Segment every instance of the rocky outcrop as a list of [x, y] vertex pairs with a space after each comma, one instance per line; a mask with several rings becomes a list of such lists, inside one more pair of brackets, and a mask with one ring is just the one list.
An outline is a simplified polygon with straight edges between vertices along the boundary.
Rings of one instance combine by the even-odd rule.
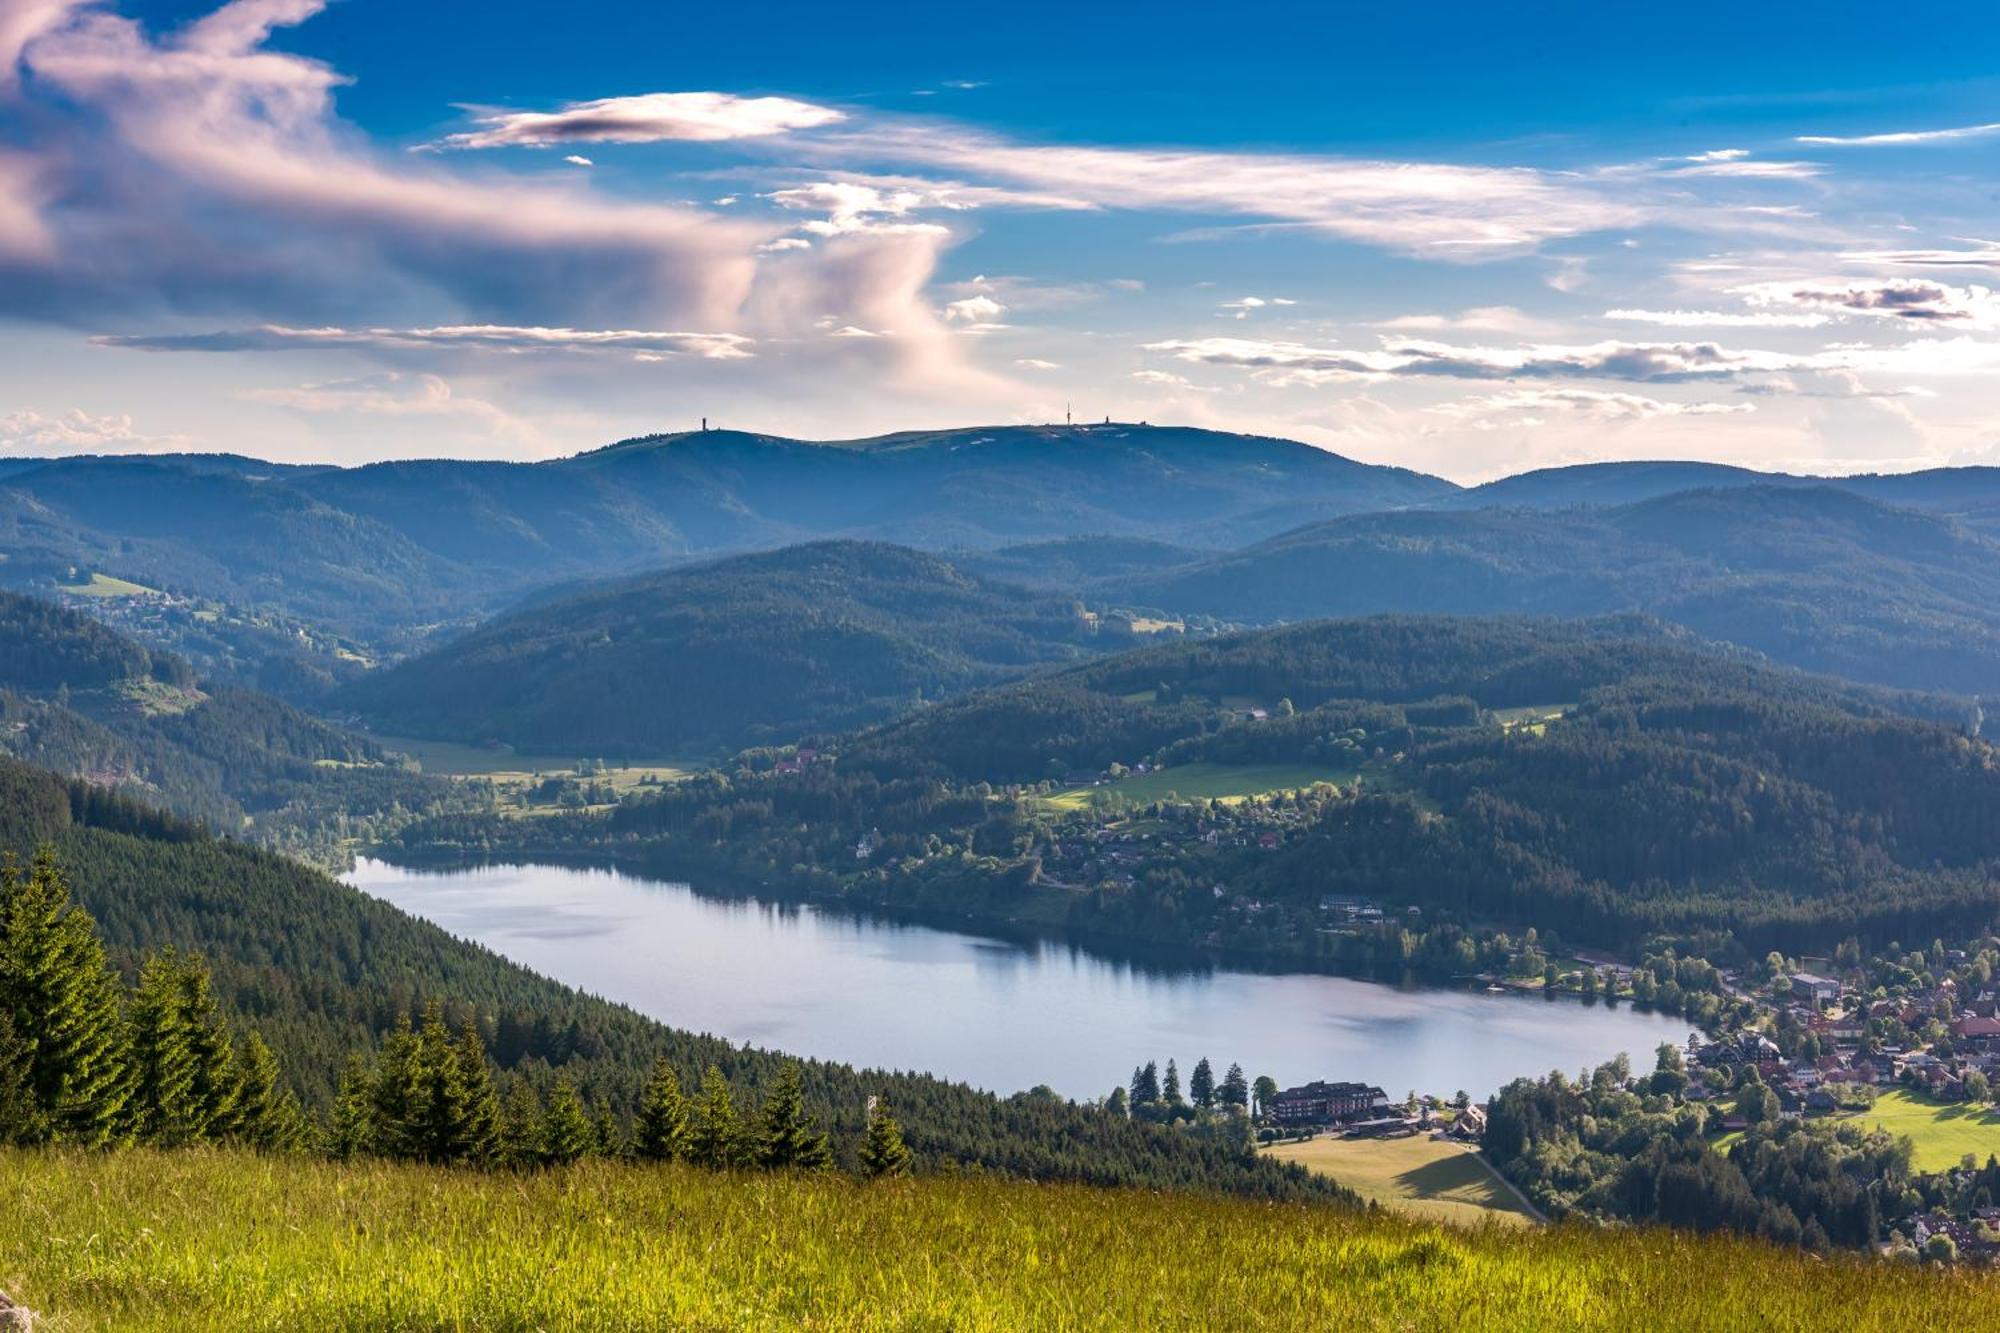
[[31, 1333], [37, 1323], [34, 1313], [25, 1306], [17, 1303], [4, 1292], [0, 1292], [0, 1333]]

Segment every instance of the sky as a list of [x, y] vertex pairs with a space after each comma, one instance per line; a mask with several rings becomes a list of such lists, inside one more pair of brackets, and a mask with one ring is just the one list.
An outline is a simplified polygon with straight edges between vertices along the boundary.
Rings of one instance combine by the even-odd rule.
[[2000, 462], [2000, 6], [1930, 4], [1384, 5], [692, 5], [356, 0], [0, 0], [0, 455], [223, 450], [296, 462], [442, 456], [532, 460], [709, 423], [809, 438], [1104, 416], [1275, 435], [1467, 482], [1584, 460], [1676, 458], [1830, 474]]

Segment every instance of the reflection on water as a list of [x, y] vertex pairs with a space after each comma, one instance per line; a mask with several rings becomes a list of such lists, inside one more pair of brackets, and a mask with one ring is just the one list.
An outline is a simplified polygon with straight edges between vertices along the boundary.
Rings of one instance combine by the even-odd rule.
[[1406, 988], [1319, 974], [1246, 971], [1191, 962], [1109, 957], [1065, 942], [1001, 940], [792, 904], [699, 895], [687, 886], [604, 869], [505, 864], [425, 872], [363, 859], [347, 882], [548, 975], [684, 1028], [859, 1065], [923, 1070], [1006, 1093], [1043, 1082], [1072, 1097], [1100, 1096], [1147, 1059], [1178, 1058], [1184, 1076], [1204, 1054], [1220, 1073], [1232, 1061], [1285, 1083], [1321, 1078], [1366, 1080], [1398, 1096], [1410, 1089], [1483, 1096], [1515, 1076], [1579, 1070], [1625, 1051], [1643, 1066], [1659, 1041], [1685, 1039], [1685, 1023], [1662, 1016], [1536, 997]]

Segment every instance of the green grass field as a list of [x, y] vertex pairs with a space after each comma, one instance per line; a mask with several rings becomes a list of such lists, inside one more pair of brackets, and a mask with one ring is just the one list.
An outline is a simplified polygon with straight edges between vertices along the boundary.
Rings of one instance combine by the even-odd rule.
[[1285, 764], [1257, 765], [1227, 765], [1196, 763], [1126, 777], [1104, 786], [1071, 788], [1044, 798], [1046, 804], [1061, 810], [1087, 809], [1099, 793], [1111, 793], [1137, 803], [1150, 803], [1174, 794], [1187, 799], [1215, 799], [1233, 801], [1306, 787], [1319, 782], [1350, 784], [1359, 776], [1357, 769]]
[[1381, 1206], [1427, 1220], [1467, 1225], [1490, 1221], [1521, 1227], [1531, 1222], [1515, 1197], [1477, 1154], [1462, 1146], [1420, 1135], [1396, 1139], [1343, 1139], [1324, 1136], [1298, 1143], [1273, 1145], [1267, 1152], [1336, 1179]]
[[[497, 781], [576, 773], [579, 766], [596, 758], [571, 754], [533, 754], [459, 743], [390, 736], [373, 736], [381, 747], [414, 757], [425, 772], [451, 776], [489, 777]], [[638, 785], [643, 777], [650, 774], [659, 782], [685, 778], [699, 766], [694, 761], [670, 758], [641, 760], [604, 760], [608, 767], [601, 777], [618, 787]]]
[[599, 1163], [528, 1176], [201, 1153], [127, 1152], [98, 1155], [0, 1153], [0, 1285], [45, 1315], [49, 1333], [305, 1330], [788, 1330], [1245, 1329], [1744, 1330], [1975, 1328], [1989, 1325], [2000, 1277], [1970, 1270], [1923, 1269], [1860, 1258], [1817, 1259], [1741, 1240], [1577, 1227], [1455, 1230], [1379, 1213], [951, 1177], [871, 1184], [846, 1177], [737, 1176]]
[[1968, 1153], [1982, 1163], [1989, 1155], [2000, 1156], [2000, 1113], [1988, 1108], [1974, 1108], [1962, 1103], [1939, 1103], [1899, 1088], [1883, 1092], [1872, 1109], [1860, 1117], [1897, 1135], [1910, 1137], [1914, 1146], [1913, 1164], [1918, 1171], [1935, 1171], [1953, 1167]]
[[86, 583], [58, 585], [58, 591], [72, 595], [103, 598], [156, 595], [158, 591], [140, 584], [94, 572]]

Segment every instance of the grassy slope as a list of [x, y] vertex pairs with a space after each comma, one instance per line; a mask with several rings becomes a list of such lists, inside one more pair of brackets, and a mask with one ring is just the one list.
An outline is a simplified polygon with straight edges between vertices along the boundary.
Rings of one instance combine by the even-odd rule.
[[1529, 1219], [1513, 1195], [1476, 1154], [1461, 1146], [1420, 1136], [1398, 1139], [1342, 1139], [1323, 1136], [1302, 1142], [1273, 1146], [1269, 1154], [1337, 1179], [1372, 1202], [1425, 1220], [1465, 1224], [1494, 1220], [1510, 1226], [1526, 1225]]
[[1740, 1240], [1574, 1229], [1452, 1231], [1382, 1215], [959, 1178], [871, 1185], [845, 1178], [738, 1177], [601, 1163], [530, 1177], [211, 1155], [132, 1153], [102, 1156], [0, 1155], [0, 1195], [9, 1201], [9, 1226], [0, 1227], [0, 1275], [60, 1333], [186, 1329], [623, 1329], [1405, 1328], [1740, 1329], [1978, 1327], [1989, 1319], [2000, 1285], [1991, 1274], [1916, 1269], [1847, 1258], [1819, 1261]]

